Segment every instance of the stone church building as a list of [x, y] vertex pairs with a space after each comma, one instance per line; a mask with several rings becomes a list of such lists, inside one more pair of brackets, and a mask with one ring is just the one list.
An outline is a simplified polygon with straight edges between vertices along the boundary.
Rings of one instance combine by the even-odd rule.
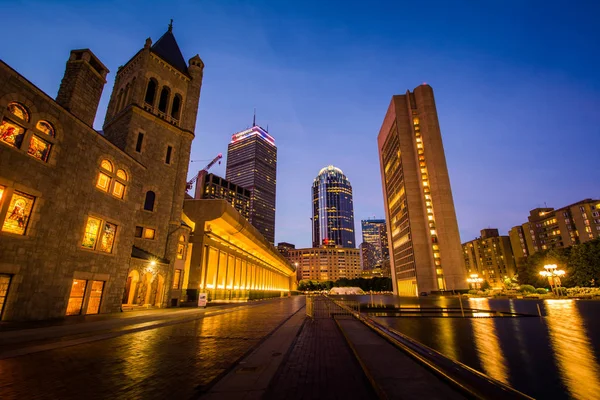
[[93, 123], [109, 70], [89, 49], [71, 50], [58, 94], [54, 100], [5, 63], [0, 62], [0, 308], [1, 320], [39, 320], [73, 315], [118, 312], [121, 307], [150, 306], [164, 307], [177, 304], [171, 292], [182, 287], [185, 272], [181, 268], [193, 224], [182, 218], [187, 171], [197, 115], [204, 65], [198, 54], [186, 63], [170, 28], [155, 44], [148, 38], [143, 47], [117, 72], [102, 131], [93, 130]]

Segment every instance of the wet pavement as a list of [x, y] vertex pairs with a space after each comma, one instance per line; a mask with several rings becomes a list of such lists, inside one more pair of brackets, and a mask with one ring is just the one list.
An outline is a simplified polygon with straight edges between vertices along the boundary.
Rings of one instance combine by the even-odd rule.
[[158, 399], [169, 398], [186, 399], [198, 397], [213, 383], [227, 372], [234, 364], [258, 345], [267, 336], [305, 304], [303, 296], [247, 304], [208, 315], [201, 313], [187, 315], [184, 321], [170, 321], [170, 324], [133, 331], [124, 330], [94, 341], [94, 333], [86, 336], [89, 340], [79, 344], [70, 343], [67, 347], [58, 346], [52, 349], [0, 360], [0, 399], [7, 399]]

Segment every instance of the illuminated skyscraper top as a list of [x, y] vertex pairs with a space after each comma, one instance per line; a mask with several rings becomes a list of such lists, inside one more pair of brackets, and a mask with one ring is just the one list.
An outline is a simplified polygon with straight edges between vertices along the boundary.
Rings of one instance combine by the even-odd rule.
[[275, 239], [276, 174], [277, 150], [275, 140], [261, 126], [255, 125], [250, 128], [234, 134], [228, 147], [226, 174], [226, 178], [229, 182], [251, 190], [251, 208], [249, 221], [256, 227], [267, 240], [273, 244]]
[[353, 209], [352, 188], [349, 181], [340, 169], [331, 165], [320, 170], [313, 183], [313, 247], [318, 247], [322, 245], [337, 245], [348, 248], [355, 248], [354, 217]]

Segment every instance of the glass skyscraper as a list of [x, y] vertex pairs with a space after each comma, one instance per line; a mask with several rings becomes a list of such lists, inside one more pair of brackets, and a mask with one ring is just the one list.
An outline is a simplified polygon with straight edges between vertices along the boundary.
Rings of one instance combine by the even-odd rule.
[[273, 245], [275, 238], [276, 175], [277, 151], [274, 139], [261, 126], [256, 125], [246, 130], [234, 134], [228, 147], [226, 174], [226, 180], [234, 184], [250, 190], [251, 194], [249, 222]]
[[372, 269], [376, 265], [381, 265], [383, 261], [389, 257], [388, 246], [387, 228], [385, 219], [370, 219], [361, 221], [362, 235], [362, 242], [368, 243], [374, 247], [374, 265], [368, 267]]
[[314, 180], [312, 189], [313, 199], [313, 247], [338, 245], [347, 248], [355, 248], [354, 216], [353, 207], [352, 188], [349, 181], [340, 169], [330, 165], [322, 169]]

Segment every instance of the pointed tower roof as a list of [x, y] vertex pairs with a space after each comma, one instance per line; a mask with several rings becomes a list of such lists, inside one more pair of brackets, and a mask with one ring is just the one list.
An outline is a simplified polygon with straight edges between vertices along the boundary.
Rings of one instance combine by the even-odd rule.
[[151, 51], [166, 61], [174, 67], [187, 75], [188, 73], [187, 65], [178, 45], [172, 31], [172, 19], [167, 32], [160, 37], [156, 43], [151, 47]]

